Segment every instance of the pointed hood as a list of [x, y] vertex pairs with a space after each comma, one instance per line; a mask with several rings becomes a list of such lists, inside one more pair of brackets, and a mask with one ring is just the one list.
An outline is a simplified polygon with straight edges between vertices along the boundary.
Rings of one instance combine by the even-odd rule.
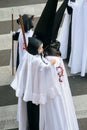
[[62, 21], [64, 14], [66, 8], [68, 4], [68, 0], [64, 0], [64, 1], [57, 11], [55, 15], [54, 24], [53, 25], [52, 36], [51, 40], [54, 41], [56, 41], [57, 35]]
[[35, 29], [34, 34], [35, 36], [43, 42], [44, 46], [44, 48], [48, 45], [50, 44], [52, 35], [52, 30], [55, 16], [57, 5], [58, 0], [48, 0], [45, 7], [39, 20]]

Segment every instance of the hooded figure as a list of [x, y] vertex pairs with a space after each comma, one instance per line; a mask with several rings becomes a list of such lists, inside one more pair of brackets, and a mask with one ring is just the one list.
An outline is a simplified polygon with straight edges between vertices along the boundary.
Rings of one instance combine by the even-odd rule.
[[[74, 108], [71, 95], [66, 73], [61, 57], [54, 57], [56, 59], [56, 63], [54, 65], [50, 62], [53, 57], [52, 56], [47, 56], [49, 57], [44, 58], [45, 64], [41, 58], [40, 52], [38, 55], [38, 49], [42, 44], [43, 41], [44, 47], [45, 49], [49, 44], [50, 46], [52, 35], [52, 31], [54, 19], [55, 15], [54, 15], [56, 12], [57, 0], [48, 0], [48, 1], [39, 21], [36, 27], [34, 34], [38, 39], [37, 39], [33, 37], [29, 39], [29, 41], [27, 49], [28, 53], [26, 53], [22, 63], [19, 66], [14, 80], [11, 85], [12, 87], [16, 92], [16, 96], [21, 99], [22, 105], [19, 101], [20, 112], [19, 110], [19, 130], [27, 130], [27, 124], [29, 128], [29, 130], [79, 130], [77, 122]], [[52, 28], [50, 28], [49, 24], [52, 25]], [[48, 29], [47, 27], [49, 27], [49, 31]], [[46, 20], [45, 22], [43, 21]], [[41, 43], [40, 40], [42, 41]]]
[[[56, 55], [59, 50], [60, 44], [58, 41], [56, 41], [57, 36], [60, 26], [61, 23], [64, 15], [65, 9], [67, 8], [69, 14], [73, 13], [72, 12], [71, 8], [68, 7], [68, 0], [64, 0], [64, 1], [61, 6], [58, 10], [56, 13], [56, 11], [57, 1], [52, 0], [48, 0], [47, 4], [46, 5], [38, 22], [34, 32], [35, 37], [36, 37], [41, 40], [42, 40], [44, 46], [44, 50], [46, 50], [49, 56], [50, 54], [51, 56]], [[73, 107], [72, 97], [71, 94], [67, 96], [66, 95], [66, 93], [71, 93], [70, 92], [70, 90], [68, 87], [66, 92], [65, 91], [64, 89], [64, 93], [65, 93], [63, 96], [65, 97], [66, 96], [65, 103], [66, 108], [67, 110], [68, 102], [66, 100], [69, 99], [70, 99], [69, 104], [71, 104], [72, 108], [69, 108], [67, 119], [67, 122], [70, 121], [70, 123], [71, 124], [67, 123], [72, 126], [68, 126], [67, 130], [69, 129], [70, 130], [70, 129], [74, 130], [74, 129], [78, 130], [79, 129], [78, 126], [77, 120], [76, 118], [75, 111]], [[62, 64], [59, 62], [63, 60], [60, 58], [58, 58], [58, 64]], [[74, 113], [74, 118], [72, 118], [72, 114]], [[65, 77], [66, 80], [66, 75], [64, 75]], [[66, 85], [66, 82], [65, 85], [66, 87], [68, 84]], [[57, 67], [57, 63], [55, 66]], [[65, 130], [67, 128], [63, 129]], [[61, 68], [60, 66], [59, 68]], [[67, 82], [68, 83], [68, 79]], [[60, 59], [62, 60], [59, 60]], [[64, 70], [64, 67], [63, 68]], [[43, 116], [44, 118], [44, 115]]]
[[[13, 34], [13, 40], [15, 41], [14, 44], [15, 42], [14, 47], [14, 66], [16, 66], [16, 70], [17, 69], [21, 59], [22, 59], [23, 55], [24, 50], [23, 52], [23, 46], [24, 40], [23, 39], [21, 27], [20, 22], [20, 18], [18, 18], [17, 21], [16, 21], [19, 27], [18, 31], [14, 33]], [[25, 35], [27, 43], [28, 43], [28, 37], [31, 37], [33, 34], [33, 29], [32, 31], [33, 26], [33, 22], [32, 22], [34, 18], [33, 14], [31, 17], [26, 14], [25, 13], [22, 17], [24, 27]], [[10, 59], [10, 65], [11, 63], [12, 65], [11, 61], [12, 62], [11, 58], [12, 60], [12, 55]]]
[[[22, 16], [24, 28], [25, 32], [26, 32], [32, 28], [33, 28], [32, 17], [33, 16], [30, 17], [26, 14], [25, 14]], [[17, 41], [19, 36], [20, 30], [19, 32], [19, 28], [17, 32], [13, 34], [13, 40], [16, 40]], [[16, 21], [19, 26], [20, 26], [20, 19], [19, 17]]]
[[[51, 62], [51, 61], [53, 57], [49, 57], [45, 58], [42, 59], [40, 54], [43, 52], [42, 46], [42, 42], [36, 38], [32, 37], [33, 38], [29, 38], [29, 45], [27, 49], [28, 52], [25, 53], [23, 60], [20, 64], [17, 70], [17, 72], [13, 81], [11, 85], [13, 89], [14, 89], [19, 100], [18, 105], [18, 116], [19, 126], [19, 130], [49, 130], [70, 130], [70, 129], [74, 130], [78, 130], [78, 125], [77, 125], [75, 113], [72, 101], [71, 94], [69, 88], [65, 70], [61, 58], [54, 57], [55, 60], [56, 58], [56, 63]], [[44, 60], [45, 62], [42, 61]]]
[[48, 0], [46, 5], [38, 22], [34, 32], [34, 35], [43, 42], [44, 46], [45, 49], [48, 45], [50, 45], [51, 42], [52, 32], [53, 25], [55, 16], [57, 5], [58, 0]]
[[[21, 62], [17, 70], [17, 72], [11, 86], [15, 91], [16, 95], [17, 96], [19, 100], [18, 109], [19, 130], [79, 130], [74, 109], [70, 90], [65, 69], [62, 61], [61, 57], [49, 57], [44, 58], [45, 64], [43, 61], [39, 52], [39, 50], [42, 44], [39, 40], [33, 37], [29, 39], [30, 43], [27, 49], [28, 52], [24, 54], [23, 62]], [[49, 61], [53, 58], [57, 61], [56, 62], [55, 64]], [[29, 50], [29, 46], [32, 50], [34, 47], [34, 51]], [[42, 51], [43, 53], [43, 48]]]
[[67, 6], [68, 0], [64, 0], [64, 1], [61, 6], [57, 11], [56, 13], [56, 9], [58, 0], [52, 1], [54, 0], [48, 0], [48, 1], [45, 7], [39, 20], [35, 29], [34, 34], [38, 39], [42, 40], [42, 41], [44, 45], [44, 50], [46, 54], [47, 56], [47, 54], [50, 55], [61, 55], [59, 50], [60, 46], [60, 42], [58, 41], [56, 41], [57, 35], [59, 30], [60, 24], [61, 24], [64, 13], [65, 10]]
[[[52, 43], [55, 43], [55, 45], [57, 40], [59, 43], [59, 51], [61, 54], [60, 44], [61, 46], [61, 41], [58, 40], [59, 32], [59, 30], [62, 25], [63, 19], [65, 16], [65, 10], [67, 9], [68, 14], [71, 15], [72, 13], [72, 8], [68, 6], [68, 1], [70, 0], [64, 0], [62, 4], [59, 8], [56, 13], [53, 27], [52, 34]], [[68, 49], [67, 55], [67, 59], [68, 59], [70, 55], [71, 45], [71, 24], [70, 22], [69, 33], [68, 43], [68, 47], [67, 51]], [[67, 26], [66, 28], [68, 28]]]
[[53, 25], [52, 30], [51, 42], [49, 47], [47, 51], [49, 55], [52, 55], [61, 56], [60, 47], [60, 43], [57, 39], [57, 37], [59, 30], [60, 27], [62, 22], [65, 10], [67, 8], [68, 0], [64, 0], [62, 4], [56, 12]]
[[52, 41], [55, 41], [57, 37], [58, 32], [63, 18], [65, 10], [67, 6], [68, 2], [68, 0], [64, 0], [62, 4], [57, 11], [55, 15], [54, 23], [52, 33]]

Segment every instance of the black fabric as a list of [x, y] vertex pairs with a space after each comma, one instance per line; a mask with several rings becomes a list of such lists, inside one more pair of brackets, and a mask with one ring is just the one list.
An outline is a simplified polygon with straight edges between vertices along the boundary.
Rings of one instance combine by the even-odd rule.
[[28, 41], [28, 45], [27, 50], [30, 54], [34, 55], [38, 54], [38, 50], [39, 46], [43, 43], [41, 41], [34, 37], [30, 37]]
[[39, 105], [37, 105], [33, 104], [30, 100], [28, 103], [27, 101], [27, 106], [28, 118], [29, 130], [39, 130], [39, 115], [40, 117], [39, 110]]
[[56, 41], [52, 42], [51, 43], [51, 44], [44, 49], [44, 55], [47, 56], [47, 55], [54, 56], [61, 56], [61, 53], [59, 49], [60, 47], [60, 42]]
[[64, 13], [68, 3], [68, 0], [64, 0], [64, 1], [60, 7], [57, 11], [55, 15], [54, 24], [53, 25], [52, 36], [51, 40], [54, 41], [56, 40], [59, 29], [64, 15]]
[[17, 19], [17, 23], [19, 26], [20, 22], [20, 18]]
[[[24, 28], [25, 32], [29, 31], [32, 27], [33, 29], [33, 25], [31, 17], [30, 17], [26, 14], [25, 13], [22, 17], [23, 22], [24, 26]], [[17, 19], [17, 23], [20, 24], [20, 19], [21, 18]]]
[[67, 5], [67, 10], [68, 14], [72, 14], [72, 8], [68, 6]]
[[68, 44], [67, 57], [67, 61], [69, 61], [71, 50], [71, 36], [72, 32], [71, 34], [72, 30], [72, 13], [71, 15], [71, 20], [69, 28], [69, 32], [68, 43]]
[[13, 40], [19, 41], [18, 40], [19, 36], [19, 32], [15, 32], [17, 33], [13, 34]]
[[[64, 1], [56, 13], [54, 23], [52, 34], [52, 41], [50, 42], [54, 43], [56, 40], [60, 26], [63, 19], [64, 13], [66, 8], [67, 8], [68, 14], [71, 15], [72, 18], [72, 12], [73, 12], [72, 8], [68, 6], [68, 0], [64, 0]], [[72, 21], [71, 19], [70, 28], [69, 26], [69, 31], [68, 44], [67, 58], [67, 62], [68, 61], [70, 56], [71, 50], [71, 27]], [[60, 45], [59, 47], [58, 45], [59, 48], [57, 49], [56, 47], [56, 49], [59, 53], [61, 56], [60, 50], [59, 52]], [[51, 48], [53, 47], [48, 48], [52, 50]], [[60, 42], [60, 44], [61, 44], [61, 43]], [[50, 52], [50, 51], [49, 50], [49, 52]], [[52, 51], [51, 50], [51, 52], [52, 52]]]
[[[17, 70], [19, 63], [19, 44], [18, 42], [17, 49], [17, 57], [16, 66], [16, 70]], [[16, 32], [13, 36], [13, 40], [18, 41], [19, 35], [20, 32]]]
[[75, 2], [77, 0], [70, 0], [71, 2]]
[[52, 35], [52, 31], [54, 20], [55, 15], [56, 11], [57, 4], [58, 0], [48, 0], [46, 5], [38, 22], [34, 32], [34, 35], [43, 42], [44, 46], [44, 49], [49, 43], [50, 45]]
[[29, 31], [32, 27], [33, 28], [31, 17], [30, 19], [29, 16], [25, 14], [22, 16], [24, 27], [25, 32]]
[[16, 66], [16, 70], [17, 70], [19, 63], [19, 45], [18, 43], [17, 50], [17, 57]]

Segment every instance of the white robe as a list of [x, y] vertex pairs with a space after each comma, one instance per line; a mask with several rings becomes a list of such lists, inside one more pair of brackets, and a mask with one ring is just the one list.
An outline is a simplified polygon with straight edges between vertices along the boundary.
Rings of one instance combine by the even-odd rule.
[[[87, 1], [85, 0], [76, 0], [76, 2], [73, 2], [69, 1], [68, 5], [72, 7], [73, 11], [72, 18], [72, 27], [71, 42], [71, 52], [69, 62], [69, 66], [71, 69], [71, 73], [74, 74], [81, 72], [81, 76], [85, 76], [85, 73], [87, 73], [87, 35], [86, 37], [87, 33]], [[67, 46], [65, 48], [64, 43], [66, 46], [67, 40], [63, 41], [65, 40], [61, 40], [64, 42], [61, 42], [60, 38], [59, 40], [61, 43], [61, 48], [63, 48], [61, 53], [64, 54], [65, 51]], [[61, 39], [65, 39], [66, 35], [65, 33], [64, 35], [64, 26], [61, 32], [61, 35], [63, 32], [63, 36], [61, 36]], [[64, 55], [66, 59], [66, 55], [67, 54], [63, 55], [64, 58]], [[69, 29], [65, 30], [65, 31], [69, 31], [67, 30]]]
[[81, 76], [85, 76], [85, 74], [87, 71], [87, 35], [86, 37], [87, 33], [87, 1], [85, 0], [77, 0], [76, 4], [72, 6], [72, 3], [69, 3], [69, 7], [70, 5], [73, 9], [72, 24], [72, 40], [71, 53], [70, 58], [69, 65], [71, 68], [71, 73], [75, 74], [76, 73], [81, 72]]
[[[19, 61], [21, 62], [22, 59], [24, 54], [25, 54], [25, 50], [23, 49], [24, 45], [24, 41], [22, 32], [20, 32], [18, 41], [19, 43]], [[29, 31], [25, 33], [26, 43], [26, 47], [28, 44], [28, 39], [30, 36], [31, 38], [33, 34], [33, 30], [32, 29], [30, 30]]]
[[[20, 98], [21, 106], [19, 104], [19, 115], [18, 113], [19, 119], [19, 130], [27, 130], [27, 116], [26, 103], [27, 101], [31, 101], [37, 105], [38, 104], [40, 104], [40, 113], [39, 130], [49, 130], [47, 129], [54, 130], [79, 130], [76, 117], [75, 110], [73, 104], [72, 98], [68, 82], [67, 77], [63, 63], [61, 58], [59, 57], [55, 57], [57, 62], [55, 65], [55, 66], [50, 64], [48, 61], [49, 59], [53, 57], [47, 57], [47, 61], [46, 59], [44, 59], [48, 64], [49, 65], [44, 64], [40, 57], [36, 56], [33, 56], [28, 53], [26, 53], [21, 64], [19, 66], [16, 74], [11, 86], [15, 91], [16, 92], [16, 96]], [[63, 76], [61, 77], [63, 82], [59, 82], [59, 78], [57, 74], [57, 71], [59, 70], [56, 70], [58, 66], [61, 66], [63, 69]], [[23, 118], [22, 116], [23, 113]]]
[[64, 20], [61, 28], [60, 29], [60, 30], [57, 37], [57, 41], [60, 41], [61, 45], [60, 43], [60, 47], [61, 57], [64, 59], [68, 58], [67, 57], [68, 43], [69, 29], [69, 28], [71, 17], [67, 12], [67, 9], [65, 12], [65, 16], [63, 20]]
[[[17, 53], [18, 41], [15, 41], [14, 39], [14, 67], [16, 67], [17, 59]], [[11, 49], [10, 62], [10, 67], [12, 67], [12, 51]], [[17, 33], [18, 31], [20, 34], [21, 30], [22, 29], [18, 29]], [[12, 37], [12, 34], [11, 35]]]
[[[19, 63], [22, 59], [24, 54], [25, 54], [25, 50], [23, 48], [23, 42], [24, 44], [23, 35], [21, 29], [17, 29], [19, 30], [16, 32], [20, 32], [19, 35], [18, 41], [14, 41], [14, 67], [16, 67], [17, 57], [17, 47], [19, 43]], [[33, 31], [31, 28], [27, 33], [25, 33], [26, 43], [28, 46], [28, 38], [33, 36]], [[12, 52], [11, 50], [10, 62], [10, 66], [12, 66]]]

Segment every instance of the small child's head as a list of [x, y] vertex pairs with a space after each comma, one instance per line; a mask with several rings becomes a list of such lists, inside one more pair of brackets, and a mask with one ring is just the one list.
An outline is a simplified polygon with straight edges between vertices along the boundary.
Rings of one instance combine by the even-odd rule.
[[41, 41], [34, 37], [33, 37], [29, 38], [29, 40], [27, 50], [30, 54], [35, 55], [44, 53], [43, 52], [43, 43]]

